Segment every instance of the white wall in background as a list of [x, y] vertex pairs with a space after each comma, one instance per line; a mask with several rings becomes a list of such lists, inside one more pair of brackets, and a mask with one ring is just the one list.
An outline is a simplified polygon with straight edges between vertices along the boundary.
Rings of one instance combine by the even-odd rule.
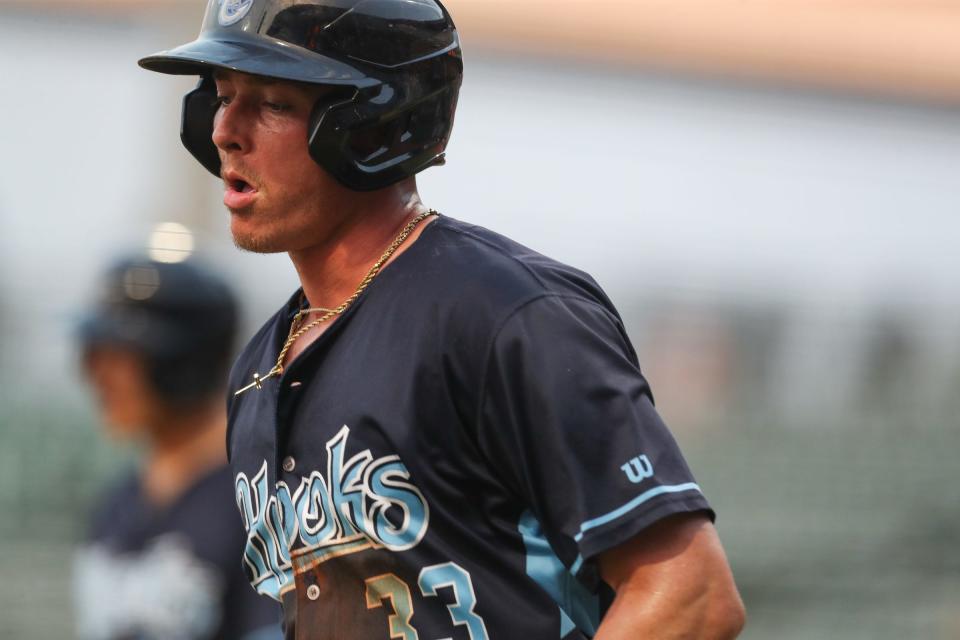
[[[589, 68], [476, 56], [467, 51], [465, 81], [447, 167], [430, 169], [420, 180], [426, 202], [453, 216], [488, 226], [593, 273], [618, 301], [653, 292], [680, 298], [841, 307], [853, 315], [888, 302], [939, 311], [926, 317], [956, 337], [960, 254], [953, 246], [960, 235], [960, 112], [622, 73], [597, 73]], [[83, 302], [96, 273], [115, 252], [144, 242], [151, 224], [164, 219], [193, 222], [204, 251], [232, 276], [255, 318], [262, 318], [285, 298], [296, 282], [286, 257], [245, 255], [231, 248], [217, 184], [180, 147], [177, 137], [179, 97], [193, 81], [150, 74], [135, 66], [137, 57], [193, 36], [194, 30], [131, 24], [61, 23], [28, 15], [0, 15], [0, 307], [14, 333], [3, 337], [3, 359], [31, 361], [22, 379], [72, 380], [68, 319]]]

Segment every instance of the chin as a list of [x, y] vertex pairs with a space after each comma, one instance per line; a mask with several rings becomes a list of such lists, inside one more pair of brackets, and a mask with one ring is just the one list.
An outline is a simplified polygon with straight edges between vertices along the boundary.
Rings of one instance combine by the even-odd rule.
[[289, 250], [280, 243], [276, 243], [273, 239], [254, 234], [239, 233], [233, 232], [233, 241], [236, 247], [242, 250], [260, 254], [281, 253]]
[[275, 237], [267, 230], [256, 229], [255, 225], [245, 224], [251, 218], [240, 211], [231, 211], [232, 215], [231, 226], [231, 232], [235, 246], [239, 249], [261, 254], [285, 252], [289, 249], [279, 238]]

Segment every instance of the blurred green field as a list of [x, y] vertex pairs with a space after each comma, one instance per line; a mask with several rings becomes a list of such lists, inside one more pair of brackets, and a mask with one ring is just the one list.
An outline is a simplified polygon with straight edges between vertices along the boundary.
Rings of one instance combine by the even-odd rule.
[[960, 534], [960, 509], [956, 489], [956, 453], [960, 447], [960, 428], [939, 424], [916, 428], [909, 425], [873, 424], [816, 425], [804, 431], [761, 424], [726, 431], [725, 437], [709, 437], [684, 443], [690, 461], [718, 511], [718, 525], [748, 609], [749, 623], [744, 638], [818, 639], [953, 638], [960, 636], [960, 559], [954, 549]]
[[45, 406], [6, 398], [0, 425], [0, 510], [4, 515], [0, 520], [0, 638], [12, 640], [36, 640], [73, 637], [71, 602], [71, 566], [74, 544], [83, 537], [86, 514], [101, 484], [130, 462], [131, 451], [111, 446], [98, 437], [95, 426], [82, 407]]

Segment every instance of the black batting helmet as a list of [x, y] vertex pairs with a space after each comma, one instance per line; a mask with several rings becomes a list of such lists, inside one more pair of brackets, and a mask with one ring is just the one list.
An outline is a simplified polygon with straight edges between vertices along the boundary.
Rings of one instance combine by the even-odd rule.
[[119, 346], [139, 354], [144, 360], [150, 380], [158, 394], [169, 402], [183, 404], [205, 399], [222, 390], [232, 356], [238, 321], [238, 311], [235, 297], [226, 283], [218, 276], [192, 259], [179, 263], [165, 263], [145, 258], [125, 258], [112, 265], [103, 276], [99, 292], [79, 326], [77, 336], [82, 347], [87, 351], [101, 345]]
[[344, 87], [336, 100], [323, 100], [314, 108], [308, 128], [308, 148], [313, 159], [344, 185], [359, 192], [383, 188], [435, 164], [442, 164], [453, 121], [462, 74], [462, 61], [458, 34], [449, 13], [438, 0], [209, 0], [199, 37], [193, 42], [139, 60], [141, 67], [163, 73], [202, 76], [197, 88], [184, 98], [180, 136], [185, 146], [210, 172], [220, 176], [220, 159], [211, 137], [216, 104], [212, 70], [220, 68], [286, 80]]

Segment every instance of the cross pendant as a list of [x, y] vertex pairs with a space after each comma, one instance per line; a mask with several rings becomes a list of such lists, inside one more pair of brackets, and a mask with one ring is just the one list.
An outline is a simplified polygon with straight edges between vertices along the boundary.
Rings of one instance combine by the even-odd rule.
[[262, 382], [274, 376], [281, 374], [283, 370], [278, 367], [273, 367], [266, 375], [262, 376], [256, 371], [253, 375], [253, 381], [249, 384], [241, 388], [234, 393], [235, 397], [253, 388], [260, 390], [262, 387]]

